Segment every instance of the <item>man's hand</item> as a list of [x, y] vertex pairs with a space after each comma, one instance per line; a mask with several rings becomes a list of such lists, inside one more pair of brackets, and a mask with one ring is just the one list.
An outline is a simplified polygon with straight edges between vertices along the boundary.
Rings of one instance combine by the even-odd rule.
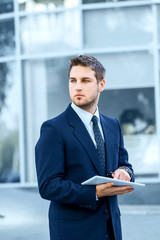
[[107, 196], [120, 195], [128, 193], [133, 191], [134, 189], [130, 186], [114, 187], [114, 183], [112, 182], [110, 182], [108, 183], [96, 185], [96, 195], [98, 198]]
[[[133, 191], [134, 190], [131, 186], [115, 187], [113, 182], [109, 182], [111, 183], [101, 184], [96, 186], [96, 195], [98, 198], [108, 196], [116, 195], [120, 195], [128, 193]], [[127, 171], [126, 170], [121, 168], [122, 169], [117, 169], [112, 175], [114, 179], [122, 180], [126, 181], [130, 181], [131, 179]]]
[[114, 179], [122, 180], [126, 181], [130, 181], [131, 179], [130, 175], [129, 174], [125, 169], [120, 168], [116, 170], [112, 175]]

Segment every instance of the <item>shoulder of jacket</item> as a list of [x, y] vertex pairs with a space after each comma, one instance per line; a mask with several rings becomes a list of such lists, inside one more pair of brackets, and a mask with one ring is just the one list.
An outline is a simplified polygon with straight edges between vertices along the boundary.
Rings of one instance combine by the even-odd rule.
[[115, 124], [119, 124], [119, 122], [116, 118], [105, 115], [101, 114], [100, 113], [100, 117], [101, 115], [104, 120], [114, 124], [115, 122]]
[[66, 119], [65, 112], [64, 112], [59, 115], [53, 118], [49, 119], [44, 122], [43, 123], [41, 127], [44, 128], [42, 127], [46, 127], [55, 128], [62, 127], [66, 121]]

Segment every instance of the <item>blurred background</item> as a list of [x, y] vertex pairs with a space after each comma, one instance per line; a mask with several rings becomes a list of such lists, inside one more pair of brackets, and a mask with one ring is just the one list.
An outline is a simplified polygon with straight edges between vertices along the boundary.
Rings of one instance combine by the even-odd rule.
[[[136, 181], [146, 183], [145, 191], [124, 196], [119, 199], [121, 205], [134, 204], [160, 205], [160, 199], [160, 1], [150, 0], [125, 1], [120, 0], [29, 0], [0, 0], [0, 189], [9, 195], [8, 188], [12, 195], [18, 196], [14, 189], [23, 189], [23, 193], [27, 191], [32, 191], [28, 194], [37, 194], [37, 187], [34, 156], [34, 147], [39, 136], [40, 126], [46, 119], [51, 118], [64, 111], [70, 101], [68, 93], [68, 79], [67, 72], [70, 58], [76, 55], [83, 54], [92, 55], [102, 62], [106, 69], [106, 87], [101, 96], [99, 107], [101, 113], [118, 118], [123, 129], [125, 145], [129, 153], [130, 159], [135, 171]], [[2, 202], [6, 202], [5, 196], [10, 196], [2, 194], [4, 198]], [[5, 211], [0, 217], [4, 219]], [[17, 239], [32, 239], [31, 238], [14, 238]], [[40, 236], [34, 239], [40, 240]], [[143, 238], [132, 238], [135, 240]]]

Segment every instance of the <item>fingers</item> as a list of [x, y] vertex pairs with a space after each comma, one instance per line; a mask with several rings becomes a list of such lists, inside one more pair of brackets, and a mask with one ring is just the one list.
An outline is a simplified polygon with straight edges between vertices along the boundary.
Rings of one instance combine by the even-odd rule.
[[115, 171], [112, 175], [114, 179], [119, 179], [120, 177], [120, 175], [119, 171]]
[[111, 196], [116, 195], [120, 195], [128, 193], [133, 191], [134, 189], [130, 186], [114, 187], [114, 183], [113, 182], [109, 182], [111, 183], [101, 184], [96, 186], [96, 193], [98, 197]]
[[112, 192], [110, 196], [119, 195], [121, 195], [129, 193], [135, 190], [132, 188], [129, 189], [122, 190], [120, 189], [121, 190], [116, 190], [113, 192]]
[[128, 193], [134, 191], [134, 189], [130, 186], [126, 186], [122, 187], [115, 187], [114, 191], [112, 193], [116, 195], [120, 195]]
[[134, 191], [134, 189], [130, 186], [125, 186], [123, 187], [112, 187], [112, 192], [111, 190], [109, 194], [111, 194], [107, 196], [120, 195], [121, 195]]
[[115, 185], [114, 184], [113, 182], [110, 182], [102, 185], [105, 185], [105, 187], [109, 188]]
[[110, 183], [101, 184], [97, 185], [97, 189], [98, 188], [102, 190], [106, 190], [104, 189], [110, 188], [115, 185], [114, 184], [113, 182], [108, 182]]
[[128, 173], [125, 169], [117, 169], [112, 175], [114, 179], [115, 179], [126, 181], [130, 181], [131, 179]]

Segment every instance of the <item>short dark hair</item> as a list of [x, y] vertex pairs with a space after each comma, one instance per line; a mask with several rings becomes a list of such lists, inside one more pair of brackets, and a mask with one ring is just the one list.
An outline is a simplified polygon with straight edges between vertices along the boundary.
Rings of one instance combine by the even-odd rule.
[[104, 67], [97, 59], [92, 56], [84, 55], [79, 55], [81, 56], [77, 56], [71, 59], [70, 60], [70, 66], [68, 71], [68, 75], [69, 75], [72, 67], [74, 66], [78, 66], [78, 65], [82, 66], [89, 67], [95, 72], [95, 76], [97, 80], [97, 82], [99, 82], [104, 79], [106, 71]]

